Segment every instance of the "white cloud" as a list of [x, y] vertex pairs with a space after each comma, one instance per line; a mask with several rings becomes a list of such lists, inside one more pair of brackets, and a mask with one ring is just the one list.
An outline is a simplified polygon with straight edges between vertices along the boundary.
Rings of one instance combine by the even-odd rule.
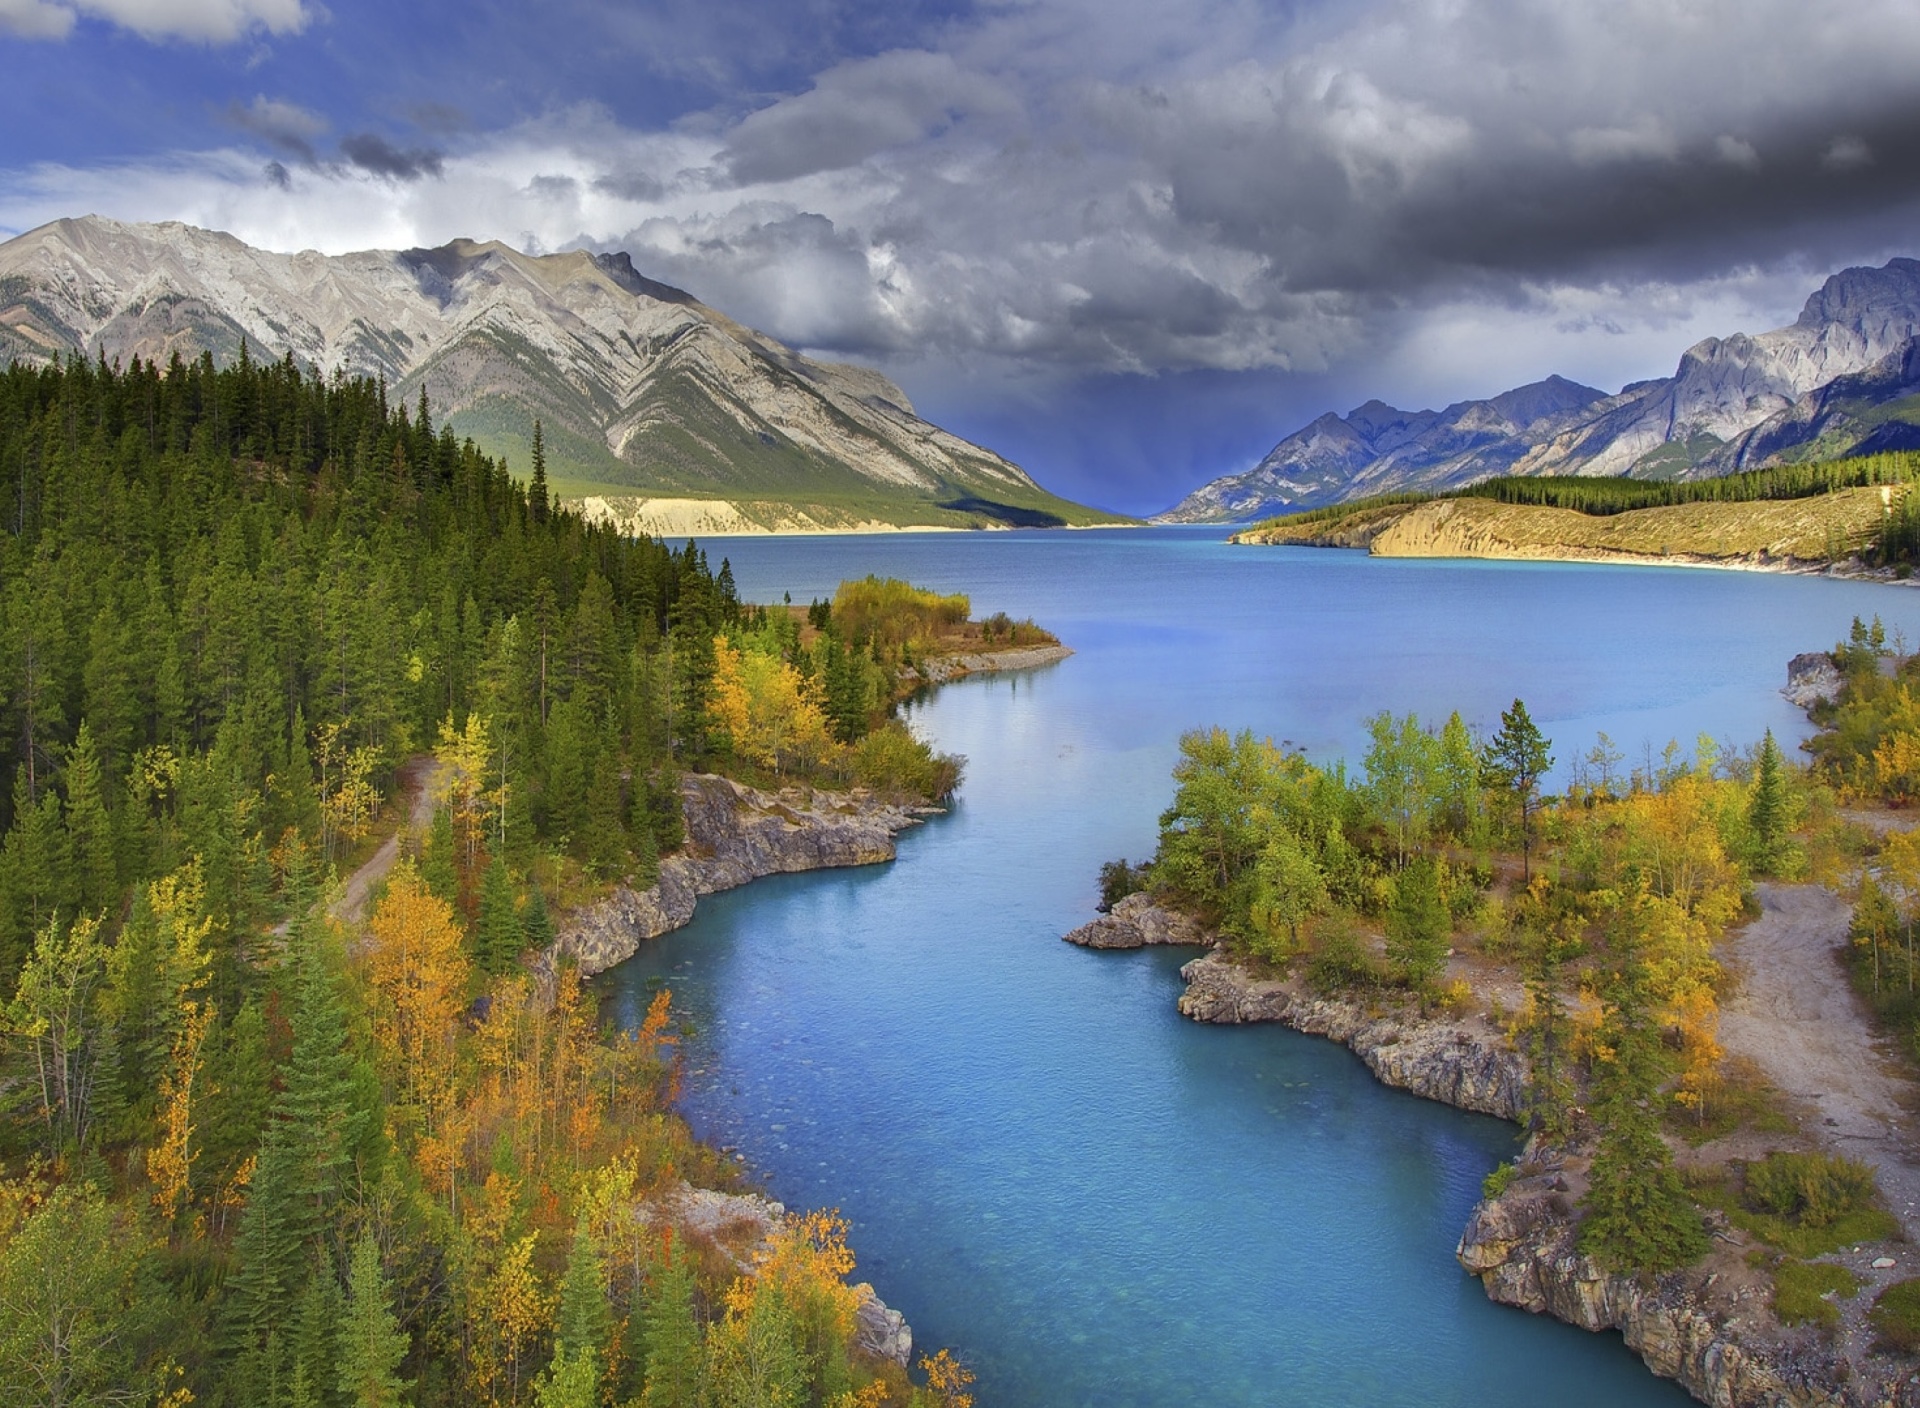
[[72, 10], [46, 0], [0, 0], [0, 33], [10, 33], [30, 39], [62, 39], [70, 32], [75, 22], [75, 16]]
[[0, 0], [0, 30], [31, 38], [61, 39], [69, 35], [79, 15], [102, 19], [138, 33], [149, 40], [182, 39], [213, 43], [229, 43], [257, 30], [278, 34], [299, 33], [313, 17], [301, 0]]

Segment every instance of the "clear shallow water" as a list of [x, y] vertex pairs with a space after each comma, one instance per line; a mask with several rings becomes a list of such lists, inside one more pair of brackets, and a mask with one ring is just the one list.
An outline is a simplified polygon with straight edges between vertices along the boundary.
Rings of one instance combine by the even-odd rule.
[[861, 1274], [909, 1318], [922, 1348], [952, 1345], [977, 1369], [982, 1408], [1046, 1405], [1677, 1405], [1691, 1400], [1646, 1371], [1620, 1342], [1491, 1305], [1451, 1256], [1482, 1176], [1516, 1146], [1512, 1128], [1381, 1088], [1343, 1048], [1274, 1028], [1205, 1028], [1176, 1017], [1180, 953], [1090, 954], [1057, 940], [1091, 915], [1100, 861], [1149, 853], [1180, 731], [1213, 722], [1289, 738], [1320, 759], [1359, 754], [1362, 716], [1381, 708], [1488, 724], [1519, 694], [1563, 758], [1604, 728], [1634, 758], [1672, 737], [1801, 738], [1806, 724], [1776, 693], [1789, 655], [1833, 643], [1857, 611], [1920, 635], [1920, 593], [1864, 585], [1713, 571], [1371, 561], [1358, 553], [1224, 547], [1213, 534], [1166, 531], [717, 541], [749, 599], [825, 596], [842, 577], [873, 571], [972, 595], [976, 611], [1033, 615], [1079, 652], [1060, 667], [946, 687], [914, 710], [915, 724], [971, 761], [957, 807], [904, 837], [894, 865], [771, 879], [702, 902], [696, 921], [601, 980], [633, 1017], [661, 980], [695, 1022], [685, 1108], [704, 1137], [740, 1148], [774, 1195], [795, 1206], [839, 1206], [852, 1220]]

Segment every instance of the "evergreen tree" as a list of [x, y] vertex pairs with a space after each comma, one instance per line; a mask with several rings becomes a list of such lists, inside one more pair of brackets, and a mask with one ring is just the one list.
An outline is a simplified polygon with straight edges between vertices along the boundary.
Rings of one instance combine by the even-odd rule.
[[630, 869], [631, 859], [620, 791], [618, 758], [603, 749], [594, 767], [584, 810], [585, 856], [589, 869], [600, 879], [617, 878]]
[[370, 1231], [361, 1234], [352, 1254], [345, 1308], [338, 1327], [338, 1389], [348, 1408], [393, 1408], [406, 1402], [407, 1388], [397, 1372], [409, 1349], [408, 1339], [395, 1318], [377, 1244]]
[[1386, 920], [1386, 952], [1404, 981], [1415, 987], [1426, 987], [1444, 968], [1452, 921], [1442, 895], [1438, 865], [1430, 858], [1421, 856], [1409, 862], [1396, 879], [1393, 901]]
[[1747, 818], [1754, 842], [1756, 868], [1768, 874], [1778, 867], [1791, 824], [1790, 801], [1783, 762], [1772, 732], [1767, 729], [1755, 762], [1755, 771], [1748, 804]]
[[594, 1246], [586, 1221], [583, 1217], [577, 1225], [560, 1293], [560, 1302], [555, 1328], [557, 1344], [571, 1350], [591, 1353], [603, 1361], [612, 1333], [612, 1315], [608, 1300], [605, 1268]]
[[526, 942], [526, 934], [517, 908], [515, 890], [504, 860], [496, 856], [489, 864], [482, 880], [475, 948], [475, 961], [485, 972], [497, 974], [507, 972], [518, 959]]
[[1523, 856], [1523, 879], [1530, 879], [1531, 819], [1534, 798], [1541, 781], [1552, 766], [1553, 759], [1548, 750], [1549, 742], [1533, 723], [1523, 702], [1516, 698], [1511, 708], [1502, 712], [1500, 728], [1489, 741], [1483, 759], [1483, 768], [1495, 784], [1511, 792], [1515, 799], [1519, 815]]
[[1578, 1246], [1608, 1269], [1661, 1272], [1687, 1265], [1705, 1254], [1709, 1245], [1700, 1215], [1685, 1194], [1659, 1130], [1658, 1098], [1665, 1071], [1636, 914], [1622, 913], [1611, 921], [1599, 992], [1604, 1012], [1596, 1037], [1590, 1109], [1599, 1133], [1590, 1173]]
[[644, 1408], [700, 1408], [705, 1378], [701, 1331], [694, 1314], [692, 1269], [684, 1254], [676, 1254], [670, 1243], [650, 1275], [642, 1325], [645, 1366]]
[[83, 720], [67, 758], [65, 773], [67, 836], [74, 872], [77, 904], [85, 912], [106, 912], [117, 909], [120, 890], [112, 824], [105, 805], [99, 755], [88, 722]]
[[421, 876], [430, 891], [449, 905], [458, 907], [460, 899], [460, 880], [456, 840], [451, 807], [440, 806], [435, 809], [429, 825], [419, 867]]
[[276, 1110], [275, 1132], [283, 1133], [292, 1155], [289, 1173], [289, 1219], [302, 1242], [325, 1229], [354, 1160], [378, 1132], [366, 1089], [349, 1044], [346, 1016], [338, 988], [334, 961], [323, 931], [315, 922], [296, 926], [295, 1002], [292, 1017], [292, 1045]]
[[521, 917], [525, 949], [543, 953], [553, 942], [555, 933], [542, 891], [537, 884], [530, 884]]
[[543, 524], [548, 520], [550, 509], [546, 464], [544, 451], [542, 422], [536, 417], [533, 431], [532, 454], [532, 467], [528, 495], [529, 516], [537, 524]]

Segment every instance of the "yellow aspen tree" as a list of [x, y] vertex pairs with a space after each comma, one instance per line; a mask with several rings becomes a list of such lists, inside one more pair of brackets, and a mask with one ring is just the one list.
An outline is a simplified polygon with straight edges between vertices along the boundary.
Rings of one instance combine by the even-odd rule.
[[1680, 1037], [1683, 1068], [1674, 1098], [1676, 1102], [1693, 1112], [1698, 1122], [1704, 1123], [1708, 1117], [1710, 1100], [1719, 1092], [1719, 1065], [1724, 1052], [1717, 1039], [1718, 1009], [1712, 989], [1696, 985], [1674, 1004], [1673, 1012]]
[[418, 1101], [428, 1116], [428, 1131], [433, 1128], [433, 1116], [451, 1097], [455, 1049], [470, 976], [462, 932], [449, 905], [429, 891], [412, 865], [403, 861], [392, 873], [386, 894], [370, 919], [366, 969], [375, 997], [372, 1026], [380, 1048], [394, 1069], [402, 1093]]
[[188, 1199], [193, 1158], [192, 1141], [193, 1088], [201, 1065], [201, 1051], [213, 1014], [212, 1004], [189, 1003], [180, 1030], [173, 1044], [169, 1064], [161, 1079], [160, 1094], [162, 1140], [147, 1158], [148, 1174], [156, 1185], [152, 1201], [164, 1221], [171, 1223]]

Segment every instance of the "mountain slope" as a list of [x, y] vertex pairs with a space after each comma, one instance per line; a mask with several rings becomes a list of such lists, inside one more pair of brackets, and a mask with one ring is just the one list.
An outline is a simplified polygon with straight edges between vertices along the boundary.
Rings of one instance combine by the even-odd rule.
[[1371, 401], [1344, 418], [1328, 415], [1281, 441], [1254, 469], [1204, 485], [1156, 521], [1238, 521], [1377, 493], [1454, 487], [1501, 474], [1630, 475], [1645, 478], [1696, 478], [1777, 462], [1920, 444], [1920, 261], [1902, 258], [1878, 269], [1850, 268], [1832, 276], [1811, 296], [1794, 324], [1765, 333], [1706, 339], [1685, 351], [1672, 377], [1629, 385], [1612, 396], [1554, 377], [1485, 401], [1462, 402], [1443, 411], [1404, 412]]
[[498, 243], [459, 241], [437, 249], [289, 255], [255, 249], [228, 235], [174, 223], [144, 226], [90, 217], [55, 222], [0, 245], [0, 357], [42, 360], [71, 350], [113, 358], [236, 357], [244, 340], [255, 354], [384, 377], [408, 403], [424, 388], [435, 416], [525, 471], [535, 417], [542, 420], [550, 473], [562, 488], [593, 489], [612, 512], [654, 499], [750, 501], [768, 510], [748, 519], [808, 526], [1098, 522], [1109, 517], [1056, 498], [1003, 458], [917, 418], [906, 395], [876, 371], [814, 361], [637, 272], [626, 254], [527, 256]]

